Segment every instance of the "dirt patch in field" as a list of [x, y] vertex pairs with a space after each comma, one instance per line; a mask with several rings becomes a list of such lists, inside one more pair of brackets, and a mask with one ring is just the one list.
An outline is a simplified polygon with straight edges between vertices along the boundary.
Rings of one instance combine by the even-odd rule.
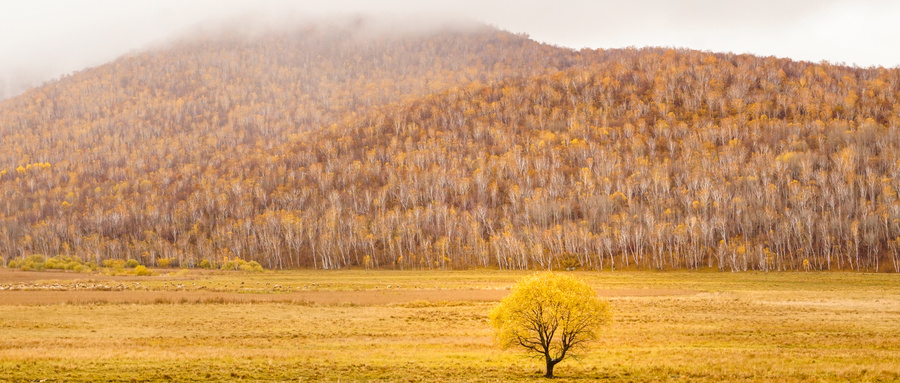
[[[206, 303], [255, 303], [278, 302], [317, 305], [377, 305], [400, 304], [415, 302], [487, 302], [498, 301], [508, 294], [509, 290], [467, 289], [450, 289], [446, 290], [396, 290], [392, 291], [376, 290], [350, 291], [311, 291], [284, 293], [258, 294], [194, 291], [0, 291], [0, 305], [37, 305], [106, 303], [129, 304]], [[695, 293], [687, 290], [637, 289], [620, 289], [616, 290], [602, 290], [597, 293], [604, 297], [689, 295]]]
[[399, 291], [324, 291], [260, 294], [190, 291], [179, 292], [175, 291], [12, 291], [0, 292], [0, 304], [9, 305], [27, 305], [105, 303], [132, 303], [141, 304], [164, 303], [250, 303], [279, 302], [303, 304], [340, 305], [342, 304], [369, 305], [380, 305], [421, 301], [495, 301], [505, 296], [505, 291], [487, 290], [439, 290]]
[[114, 276], [100, 275], [58, 270], [48, 271], [24, 271], [12, 269], [0, 268], [0, 283], [29, 283], [41, 281], [61, 281], [84, 280], [121, 281], [140, 280], [141, 277], [127, 276]]
[[699, 293], [700, 291], [684, 289], [655, 289], [649, 288], [647, 289], [609, 289], [597, 290], [598, 295], [602, 297], [648, 297], [671, 296], [677, 296], [694, 295]]

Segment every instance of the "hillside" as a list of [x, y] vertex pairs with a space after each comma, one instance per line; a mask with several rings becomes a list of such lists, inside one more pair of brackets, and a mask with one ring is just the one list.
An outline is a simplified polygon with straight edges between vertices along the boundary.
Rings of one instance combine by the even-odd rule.
[[[461, 84], [496, 81], [501, 78], [551, 72], [570, 66], [574, 53], [489, 28], [449, 26], [415, 33], [391, 32], [358, 22], [337, 22], [250, 34], [215, 31], [77, 73], [0, 104], [0, 146], [0, 187], [4, 196], [0, 213], [0, 251], [5, 259], [34, 253], [51, 254], [72, 252], [85, 259], [149, 255], [151, 265], [157, 256], [180, 258], [195, 251], [194, 244], [183, 249], [180, 237], [197, 223], [183, 213], [200, 209], [195, 200], [210, 193], [214, 183], [246, 185], [272, 182], [240, 176], [226, 180], [221, 177], [268, 162], [288, 142], [306, 140], [302, 134], [393, 102], [410, 99]], [[245, 213], [251, 218], [268, 207], [264, 203]]]
[[753, 56], [656, 49], [572, 52], [485, 27], [407, 35], [370, 33], [358, 26], [309, 27], [252, 37], [228, 35], [189, 40], [78, 73], [0, 104], [0, 177], [0, 251], [5, 259], [33, 254], [72, 254], [88, 260], [135, 258], [147, 264], [169, 263], [188, 266], [235, 257], [257, 260], [266, 267], [499, 268], [595, 268], [766, 270], [837, 270], [900, 271], [900, 135], [900, 70], [864, 69]]
[[[320, 258], [340, 263], [353, 254], [369, 255], [391, 265], [400, 257], [415, 257], [406, 266], [435, 265], [529, 268], [561, 267], [670, 269], [711, 267], [726, 270], [897, 270], [900, 227], [900, 177], [900, 136], [898, 132], [900, 71], [808, 64], [770, 58], [652, 49], [611, 52], [594, 66], [548, 75], [450, 91], [371, 115], [355, 125], [342, 125], [318, 133], [313, 145], [298, 145], [287, 159], [303, 175], [296, 187], [309, 189], [309, 199], [301, 207], [322, 212], [316, 228], [349, 250], [325, 249]], [[277, 232], [260, 223], [254, 231]]]

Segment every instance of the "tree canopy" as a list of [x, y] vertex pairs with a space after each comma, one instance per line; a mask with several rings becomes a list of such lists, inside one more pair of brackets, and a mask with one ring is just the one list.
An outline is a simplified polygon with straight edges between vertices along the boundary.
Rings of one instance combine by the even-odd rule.
[[572, 352], [584, 347], [586, 343], [598, 338], [602, 326], [612, 321], [609, 303], [598, 298], [596, 292], [584, 282], [568, 275], [552, 272], [541, 272], [525, 278], [518, 282], [510, 295], [506, 297], [490, 313], [491, 324], [497, 329], [497, 336], [502, 346], [520, 348], [544, 358], [546, 365], [546, 377], [552, 378], [554, 366]]

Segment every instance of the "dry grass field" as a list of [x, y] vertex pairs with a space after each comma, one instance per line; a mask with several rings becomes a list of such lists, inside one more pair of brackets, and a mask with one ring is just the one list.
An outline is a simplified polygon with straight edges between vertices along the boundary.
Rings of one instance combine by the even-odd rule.
[[[57, 381], [278, 381], [293, 382], [324, 381], [471, 382], [544, 381], [541, 362], [497, 347], [486, 314], [524, 273], [486, 270], [450, 272], [330, 271], [239, 272], [158, 270], [153, 277], [117, 277], [59, 272], [28, 272], [0, 269], [0, 382]], [[577, 358], [565, 360], [555, 369], [560, 381], [799, 381], [900, 381], [900, 275], [843, 273], [575, 272], [612, 303], [615, 319], [602, 340]]]

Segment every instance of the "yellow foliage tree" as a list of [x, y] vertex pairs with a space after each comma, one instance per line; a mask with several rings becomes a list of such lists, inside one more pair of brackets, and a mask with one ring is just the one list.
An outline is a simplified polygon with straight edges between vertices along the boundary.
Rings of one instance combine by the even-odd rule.
[[570, 351], [583, 347], [585, 343], [594, 340], [598, 337], [600, 328], [611, 321], [611, 314], [608, 302], [599, 299], [595, 291], [584, 282], [571, 276], [552, 272], [541, 272], [525, 278], [518, 283], [511, 294], [505, 298], [490, 313], [491, 324], [496, 328], [499, 341], [504, 348], [519, 347], [543, 357], [546, 363], [546, 378], [552, 378], [554, 366], [562, 360]]

